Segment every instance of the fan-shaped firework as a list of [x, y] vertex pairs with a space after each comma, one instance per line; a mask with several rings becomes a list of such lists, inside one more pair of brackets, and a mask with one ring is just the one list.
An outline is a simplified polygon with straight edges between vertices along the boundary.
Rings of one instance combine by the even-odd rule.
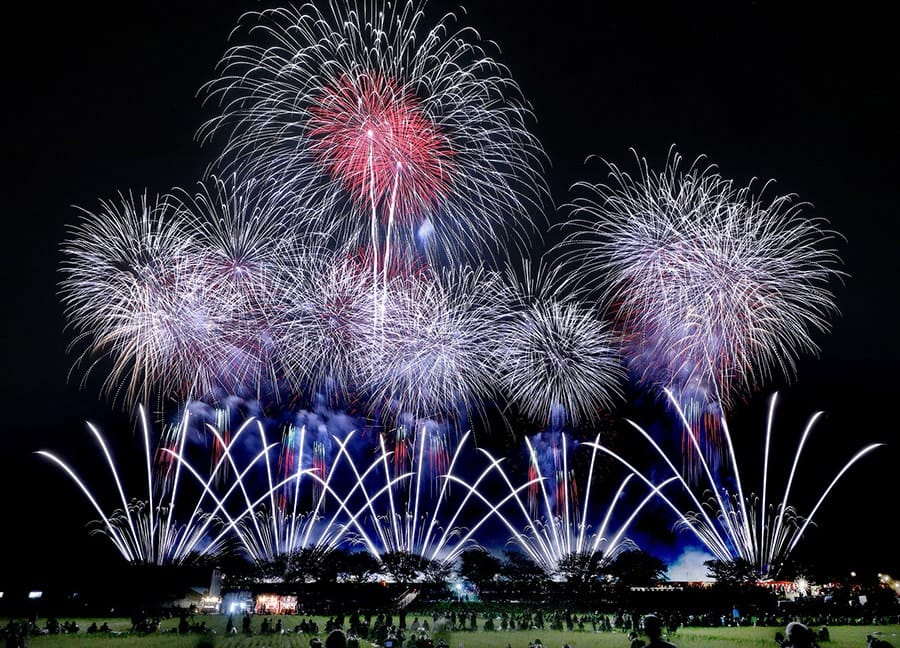
[[[529, 481], [516, 488], [500, 465], [496, 465], [510, 494], [500, 502], [498, 515], [512, 535], [510, 542], [517, 544], [528, 556], [549, 573], [556, 573], [562, 559], [571, 556], [600, 556], [600, 565], [610, 564], [621, 552], [636, 549], [636, 544], [624, 535], [639, 513], [673, 478], [665, 481], [657, 486], [649, 485], [651, 490], [638, 505], [630, 509], [624, 521], [615, 519], [616, 507], [622, 500], [626, 487], [635, 474], [626, 475], [605, 509], [597, 506], [594, 490], [595, 464], [600, 436], [595, 437], [589, 468], [582, 489], [578, 488], [568, 461], [569, 441], [566, 434], [550, 433], [553, 439], [548, 465], [535, 443], [526, 438], [527, 449], [529, 456]], [[602, 515], [592, 524], [592, 515]], [[522, 495], [523, 491], [527, 494], [528, 505]]]
[[[761, 578], [777, 577], [778, 571], [799, 542], [826, 498], [844, 474], [859, 460], [882, 444], [871, 444], [858, 451], [837, 473], [824, 489], [807, 515], [802, 516], [791, 502], [792, 489], [803, 449], [821, 412], [817, 413], [809, 419], [794, 456], [781, 501], [773, 506], [768, 499], [769, 457], [777, 394], [771, 398], [768, 416], [762, 470], [761, 496], [754, 495], [746, 496], [727, 421], [723, 418], [721, 422], [730, 462], [723, 466], [712, 466], [704, 459], [703, 440], [694, 433], [692, 426], [674, 394], [666, 389], [666, 395], [678, 411], [682, 425], [699, 458], [703, 476], [703, 485], [691, 486], [678, 470], [667, 452], [642, 428], [632, 421], [628, 421], [652, 446], [671, 472], [682, 488], [687, 504], [682, 506], [677, 495], [659, 495], [678, 517], [677, 526], [693, 533], [717, 559], [726, 562], [742, 559], [753, 565]], [[651, 487], [651, 481], [617, 453], [596, 442], [592, 446], [612, 456], [638, 475]]]
[[[304, 441], [305, 429], [289, 428], [282, 443], [282, 453], [293, 448], [292, 441], [298, 436], [297, 454], [292, 462], [273, 461], [272, 454], [277, 454], [278, 442], [271, 442], [262, 421], [252, 416], [245, 420], [233, 435], [225, 439], [213, 425], [206, 426], [222, 451], [208, 478], [182, 457], [175, 456], [180, 466], [196, 478], [205, 495], [216, 504], [215, 512], [225, 520], [224, 528], [213, 540], [220, 542], [232, 536], [250, 560], [261, 563], [314, 546], [330, 550], [336, 548], [346, 537], [348, 521], [353, 522], [345, 504], [330, 486], [331, 476], [320, 475], [316, 467], [308, 467], [303, 455], [306, 448]], [[246, 450], [240, 437], [247, 430], [253, 438], [253, 458], [244, 465], [238, 464]], [[225, 493], [215, 493], [212, 486], [220, 474], [230, 470], [234, 474]], [[337, 505], [328, 516], [324, 513], [327, 501], [336, 501]], [[300, 503], [303, 498], [308, 504]]]
[[[368, 536], [379, 541], [380, 549], [377, 555], [395, 553], [419, 556], [449, 566], [465, 549], [479, 546], [475, 539], [480, 528], [492, 518], [497, 508], [478, 491], [479, 483], [495, 469], [493, 463], [484, 469], [476, 479], [471, 482], [460, 474], [469, 468], [466, 443], [471, 433], [462, 435], [447, 466], [436, 463], [437, 471], [430, 470], [431, 463], [428, 459], [433, 440], [440, 446], [441, 438], [433, 439], [425, 428], [417, 433], [412, 451], [405, 454], [410, 470], [395, 477], [390, 465], [393, 460], [382, 439], [379, 461], [383, 469], [372, 474], [376, 487], [382, 479], [384, 484], [368, 499], [369, 515], [363, 516], [360, 528]], [[464, 493], [454, 492], [454, 485]]]
[[680, 402], [731, 405], [734, 396], [746, 396], [777, 372], [793, 377], [798, 356], [818, 350], [811, 333], [829, 329], [827, 316], [836, 310], [829, 284], [838, 274], [838, 258], [830, 245], [835, 236], [821, 219], [806, 218], [791, 196], [777, 196], [766, 202], [751, 186], [739, 188], [712, 169], [694, 165], [682, 171], [680, 157], [673, 152], [663, 172], [650, 171], [646, 160], [640, 161], [640, 176], [636, 179], [610, 163], [610, 184], [580, 184], [586, 195], [576, 200], [574, 227], [562, 245], [566, 254], [578, 261], [594, 285], [614, 306], [617, 323], [625, 333], [630, 366], [642, 379], [658, 387], [669, 387], [683, 396]]
[[599, 409], [609, 407], [618, 393], [618, 385], [624, 375], [614, 337], [607, 324], [598, 318], [592, 309], [576, 301], [572, 293], [565, 290], [566, 282], [561, 283], [541, 268], [535, 277], [530, 277], [530, 266], [526, 264], [524, 282], [510, 272], [503, 317], [497, 332], [498, 363], [504, 387], [509, 397], [531, 419], [547, 425], [557, 425], [565, 422], [575, 425], [594, 418]]
[[[96, 531], [107, 536], [124, 559], [129, 562], [161, 565], [185, 563], [204, 555], [215, 555], [226, 547], [226, 539], [222, 536], [210, 541], [210, 535], [220, 526], [221, 520], [213, 514], [201, 511], [202, 495], [185, 524], [179, 524], [175, 515], [181, 476], [180, 465], [173, 471], [165, 471], [161, 479], [155, 479], [156, 472], [151, 455], [150, 426], [142, 406], [139, 416], [144, 444], [147, 486], [147, 499], [127, 499], [120, 472], [103, 436], [93, 424], [87, 424], [104, 454], [122, 506], [107, 515], [92, 490], [65, 461], [48, 451], [37, 451], [58, 466], [72, 479], [87, 498], [100, 517]], [[173, 455], [183, 460], [188, 424], [187, 414], [171, 435], [175, 439]]]
[[[217, 423], [205, 425], [219, 453], [209, 474], [197, 469], [184, 453], [169, 448], [164, 454], [181, 473], [193, 475], [201, 491], [200, 502], [209, 502], [212, 514], [222, 521], [221, 530], [208, 533], [214, 546], [231, 540], [251, 561], [264, 563], [311, 548], [329, 551], [341, 546], [361, 545], [377, 559], [386, 553], [401, 552], [448, 564], [465, 548], [475, 543], [475, 532], [492, 517], [494, 510], [458, 472], [468, 466], [465, 457], [467, 435], [463, 435], [448, 463], [432, 461], [431, 453], [443, 440], [419, 429], [411, 452], [404, 452], [400, 467], [380, 435], [376, 448], [350, 431], [340, 438], [323, 430], [309, 432], [305, 426], [288, 425], [280, 444], [270, 441], [264, 422], [255, 416], [245, 419], [233, 434], [219, 429], [224, 418], [216, 415]], [[461, 497], [451, 489], [451, 482], [465, 487]], [[471, 528], [463, 528], [461, 520], [471, 521], [477, 516]], [[362, 464], [357, 462], [360, 455], [372, 456]]]
[[248, 14], [249, 34], [256, 42], [236, 45], [223, 56], [220, 77], [207, 85], [208, 96], [223, 112], [201, 128], [202, 140], [224, 135], [225, 147], [219, 165], [268, 182], [273, 194], [320, 212], [324, 222], [390, 258], [393, 238], [406, 250], [424, 249], [452, 259], [488, 248], [504, 253], [499, 243], [510, 229], [519, 237], [530, 234], [532, 209], [538, 212], [547, 190], [541, 173], [545, 153], [526, 127], [530, 111], [504, 68], [484, 52], [478, 34], [470, 28], [455, 28], [456, 17], [450, 13], [431, 26], [426, 24], [423, 1], [414, 0], [381, 7], [371, 2], [330, 0], [327, 4], [274, 9]]

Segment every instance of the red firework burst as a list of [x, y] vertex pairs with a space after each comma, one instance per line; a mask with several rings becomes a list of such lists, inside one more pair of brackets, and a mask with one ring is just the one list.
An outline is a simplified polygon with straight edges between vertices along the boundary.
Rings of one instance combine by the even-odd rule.
[[393, 207], [394, 217], [402, 220], [431, 207], [446, 196], [452, 169], [452, 152], [446, 139], [425, 112], [416, 96], [393, 81], [378, 75], [364, 75], [354, 78], [344, 75], [336, 86], [327, 86], [316, 105], [310, 109], [309, 132], [315, 156], [333, 175], [341, 180], [356, 202], [362, 205], [374, 204], [376, 208]]

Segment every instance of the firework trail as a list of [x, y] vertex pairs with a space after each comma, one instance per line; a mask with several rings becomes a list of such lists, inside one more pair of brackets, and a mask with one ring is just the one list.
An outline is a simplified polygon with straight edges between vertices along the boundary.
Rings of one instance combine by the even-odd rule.
[[[645, 430], [632, 421], [628, 421], [652, 446], [656, 454], [668, 468], [682, 488], [686, 504], [680, 505], [673, 496], [659, 495], [665, 503], [676, 515], [678, 528], [692, 532], [718, 560], [730, 562], [740, 558], [754, 565], [761, 579], [777, 577], [779, 570], [801, 539], [828, 495], [843, 476], [855, 463], [882, 444], [869, 444], [847, 461], [823, 490], [807, 515], [802, 515], [791, 502], [792, 490], [803, 450], [821, 413], [814, 414], [807, 423], [797, 447], [780, 501], [769, 497], [769, 459], [777, 394], [772, 396], [768, 410], [761, 482], [761, 495], [746, 494], [726, 419], [722, 417], [721, 424], [728, 456], [728, 464], [715, 467], [704, 459], [703, 439], [696, 435], [675, 394], [667, 389], [666, 395], [678, 412], [680, 420], [700, 460], [703, 479], [702, 484], [692, 486], [675, 466], [675, 461]], [[650, 486], [651, 481], [618, 454], [595, 441], [593, 447], [608, 454], [636, 473]]]
[[822, 219], [807, 218], [792, 195], [763, 199], [770, 182], [757, 193], [753, 186], [739, 187], [710, 167], [700, 167], [700, 160], [683, 170], [681, 157], [672, 150], [663, 172], [652, 171], [645, 159], [638, 162], [640, 175], [635, 178], [609, 162], [609, 183], [576, 185], [585, 195], [574, 200], [572, 230], [559, 248], [613, 309], [617, 327], [623, 335], [629, 367], [642, 382], [673, 391], [697, 429], [718, 424], [720, 403], [728, 411], [736, 398], [746, 398], [775, 375], [794, 376], [799, 356], [819, 351], [812, 333], [829, 330], [828, 316], [837, 310], [828, 284], [839, 276], [837, 255], [830, 245], [837, 236]]
[[606, 323], [597, 318], [592, 308], [580, 302], [569, 281], [541, 265], [533, 273], [530, 263], [524, 263], [521, 274], [508, 269], [503, 297], [502, 313], [497, 330], [497, 358], [503, 389], [508, 399], [531, 419], [541, 424], [558, 427], [592, 421], [600, 410], [609, 409], [620, 394], [619, 385], [624, 376], [614, 335]]
[[120, 471], [102, 434], [92, 423], [88, 426], [103, 453], [120, 499], [121, 506], [107, 514], [93, 491], [71, 466], [53, 453], [42, 450], [36, 453], [51, 461], [66, 473], [80, 489], [100, 517], [94, 532], [104, 534], [127, 562], [160, 565], [175, 565], [188, 563], [200, 557], [216, 555], [227, 548], [227, 539], [221, 536], [211, 541], [209, 536], [222, 524], [216, 513], [202, 512], [203, 496], [197, 501], [186, 523], [179, 524], [175, 517], [176, 506], [180, 505], [179, 492], [181, 478], [180, 461], [184, 460], [185, 447], [189, 426], [187, 413], [176, 427], [174, 449], [165, 450], [179, 459], [179, 464], [162, 479], [156, 479], [151, 449], [150, 427], [144, 408], [139, 407], [139, 417], [144, 447], [144, 460], [146, 468], [146, 499], [127, 498]]
[[469, 27], [456, 28], [456, 16], [448, 14], [430, 26], [425, 19], [425, 2], [408, 1], [382, 7], [370, 2], [330, 0], [326, 3], [248, 13], [241, 31], [253, 39], [228, 50], [220, 63], [220, 76], [205, 86], [207, 101], [217, 104], [222, 113], [201, 127], [198, 137], [204, 142], [221, 137], [225, 148], [216, 166], [250, 177], [263, 179], [272, 195], [320, 215], [320, 228], [340, 231], [339, 239], [371, 245], [376, 254], [372, 268], [375, 283], [394, 255], [423, 251], [430, 259], [467, 257], [484, 250], [505, 254], [504, 240], [522, 243], [533, 231], [531, 211], [540, 212], [547, 190], [542, 174], [546, 154], [526, 127], [531, 112], [505, 68], [484, 52], [479, 34]]

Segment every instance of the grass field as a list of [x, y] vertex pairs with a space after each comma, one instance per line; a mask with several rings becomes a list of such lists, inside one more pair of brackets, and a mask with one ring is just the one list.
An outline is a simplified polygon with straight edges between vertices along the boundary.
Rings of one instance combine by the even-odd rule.
[[[168, 631], [176, 629], [178, 620], [174, 619], [164, 621], [160, 633], [142, 636], [128, 634], [131, 624], [128, 619], [77, 619], [82, 631], [76, 635], [33, 636], [29, 645], [33, 648], [151, 648], [195, 648], [202, 645], [204, 639], [218, 648], [309, 648], [311, 635], [291, 633], [280, 635], [225, 635], [226, 617], [217, 614], [195, 618], [206, 621], [207, 627], [216, 631], [214, 636], [180, 635]], [[437, 634], [434, 639], [443, 636], [451, 648], [525, 648], [536, 639], [540, 639], [545, 648], [562, 648], [566, 643], [572, 648], [628, 648], [627, 635], [620, 632], [604, 633], [552, 631], [480, 631]], [[744, 628], [681, 628], [670, 640], [680, 648], [775, 648], [774, 635], [779, 628], [763, 627]], [[884, 626], [830, 626], [831, 642], [823, 643], [822, 648], [865, 648], [867, 634], [877, 631], [884, 633], [884, 638], [896, 647], [900, 648], [900, 625]], [[107, 621], [113, 631], [122, 634], [107, 636], [84, 633], [93, 620], [99, 622]], [[281, 617], [286, 630], [292, 631], [302, 618], [297, 616]], [[259, 630], [261, 619], [256, 616], [252, 628]], [[318, 618], [320, 627], [324, 627], [325, 618]], [[360, 641], [361, 648], [369, 648], [370, 644]], [[39, 619], [42, 628], [46, 619]], [[325, 632], [318, 635], [324, 640]], [[273, 622], [280, 617], [271, 616]]]

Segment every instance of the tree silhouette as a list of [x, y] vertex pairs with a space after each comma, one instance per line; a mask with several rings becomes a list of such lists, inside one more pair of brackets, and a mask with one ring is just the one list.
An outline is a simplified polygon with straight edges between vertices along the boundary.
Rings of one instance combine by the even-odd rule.
[[652, 586], [664, 581], [668, 567], [662, 560], [642, 550], [633, 550], [621, 553], [608, 567], [608, 571], [616, 584], [630, 586]]
[[560, 576], [564, 577], [567, 582], [583, 584], [596, 580], [605, 574], [605, 568], [602, 554], [598, 552], [573, 552], [563, 556], [557, 563], [557, 571]]
[[337, 574], [340, 580], [358, 583], [367, 582], [381, 569], [381, 565], [375, 557], [367, 551], [350, 551], [339, 549], [331, 553], [337, 564]]
[[393, 551], [381, 554], [382, 571], [391, 577], [395, 582], [406, 584], [416, 582], [444, 582], [450, 577], [450, 566], [414, 553], [402, 551]]
[[484, 591], [500, 572], [502, 567], [502, 561], [485, 550], [480, 548], [465, 550], [460, 556], [457, 572], [460, 577], [474, 584], [480, 591]]
[[715, 580], [718, 585], [741, 588], [755, 585], [759, 579], [759, 574], [753, 563], [743, 558], [737, 558], [733, 560], [725, 561], [716, 559], [705, 561], [703, 565], [707, 567], [707, 575]]

